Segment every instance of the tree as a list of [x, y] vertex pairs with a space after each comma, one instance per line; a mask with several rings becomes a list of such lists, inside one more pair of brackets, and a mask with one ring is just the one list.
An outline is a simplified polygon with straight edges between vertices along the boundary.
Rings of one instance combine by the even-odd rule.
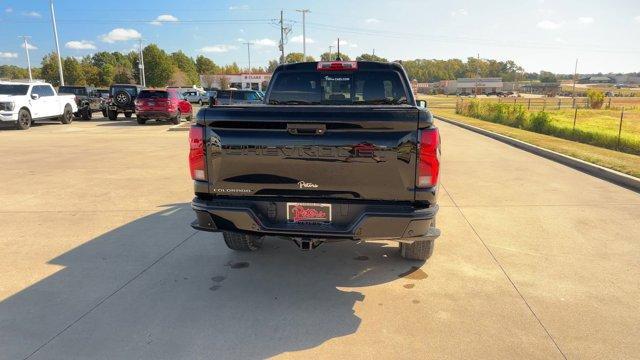
[[28, 79], [29, 75], [28, 73], [28, 69], [19, 67], [14, 65], [0, 65], [0, 79]]
[[143, 53], [145, 64], [145, 71], [146, 85], [152, 87], [163, 87], [167, 84], [174, 72], [174, 66], [172, 61], [165, 51], [161, 49], [155, 44], [150, 44], [144, 48]]
[[279, 66], [279, 62], [276, 60], [269, 60], [267, 70], [268, 73], [273, 73], [278, 66]]
[[229, 88], [229, 83], [230, 83], [229, 79], [225, 76], [221, 76], [219, 80], [220, 89], [225, 90]]
[[539, 78], [540, 82], [545, 83], [555, 83], [557, 82], [557, 78], [556, 77], [553, 73], [546, 71], [540, 71], [540, 75]]
[[285, 63], [297, 63], [302, 62], [304, 61], [304, 57], [303, 53], [295, 52], [294, 52], [286, 55], [285, 59]]
[[587, 92], [587, 96], [589, 100], [589, 104], [592, 109], [598, 109], [602, 108], [603, 102], [604, 104], [605, 94], [601, 90], [593, 89], [589, 89]]
[[219, 72], [219, 67], [210, 59], [200, 54], [196, 59], [195, 64], [197, 73], [203, 75], [210, 74], [214, 74]]
[[[333, 53], [329, 54], [329, 52], [326, 52], [320, 55], [322, 56], [320, 57], [321, 61], [334, 61], [336, 60], [338, 55], [337, 53]], [[346, 54], [342, 53], [340, 53], [340, 57], [342, 61], [351, 61], [350, 57]]]
[[196, 67], [196, 64], [193, 59], [184, 54], [182, 51], [171, 53], [171, 57], [175, 66], [185, 75], [184, 81], [185, 85], [193, 85], [199, 83], [199, 74]]
[[370, 61], [383, 62], [387, 62], [389, 61], [385, 58], [383, 58], [373, 54], [361, 54], [360, 56], [356, 57], [356, 60], [359, 61]]
[[54, 86], [59, 86], [60, 82], [58, 69], [57, 54], [55, 53], [51, 53], [44, 56], [41, 63], [42, 64], [41, 77], [47, 82], [48, 82]]
[[81, 70], [83, 74], [87, 85], [98, 86], [102, 85], [100, 82], [100, 69], [93, 65], [91, 57], [87, 56], [81, 60], [80, 64]]
[[72, 57], [67, 57], [63, 59], [63, 67], [65, 82], [70, 85], [86, 85], [86, 83], [82, 69], [78, 60]]
[[192, 85], [189, 83], [191, 82], [186, 73], [180, 69], [176, 69], [169, 80], [167, 85], [170, 86], [176, 86], [183, 87], [188, 85]]

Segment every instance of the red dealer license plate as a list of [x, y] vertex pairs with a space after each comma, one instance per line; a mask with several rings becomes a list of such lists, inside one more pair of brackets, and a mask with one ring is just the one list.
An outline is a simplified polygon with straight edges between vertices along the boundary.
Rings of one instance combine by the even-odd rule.
[[307, 203], [287, 203], [287, 221], [297, 223], [301, 223], [305, 222], [312, 223], [331, 223], [331, 204]]

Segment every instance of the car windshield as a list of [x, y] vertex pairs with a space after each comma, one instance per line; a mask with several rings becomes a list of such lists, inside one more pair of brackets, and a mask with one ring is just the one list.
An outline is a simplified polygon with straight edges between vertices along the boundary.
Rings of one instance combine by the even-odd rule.
[[166, 91], [154, 91], [142, 90], [138, 96], [139, 99], [167, 99], [168, 97], [168, 92]]
[[63, 94], [86, 95], [87, 95], [86, 88], [80, 87], [71, 87], [63, 86], [59, 88], [58, 93]]
[[390, 105], [407, 104], [407, 94], [401, 79], [400, 74], [395, 71], [383, 71], [367, 70], [369, 71], [339, 72], [298, 71], [280, 73], [276, 76], [269, 99], [269, 104], [302, 105]]
[[20, 85], [4, 84], [0, 84], [0, 95], [26, 95], [28, 91], [29, 87], [29, 85]]

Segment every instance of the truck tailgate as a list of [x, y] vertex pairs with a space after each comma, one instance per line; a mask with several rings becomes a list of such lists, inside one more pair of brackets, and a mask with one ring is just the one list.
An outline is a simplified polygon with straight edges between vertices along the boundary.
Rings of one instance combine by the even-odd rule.
[[283, 196], [377, 200], [413, 201], [415, 184], [417, 128], [419, 111], [409, 106], [262, 106], [225, 106], [203, 109], [198, 116], [198, 122], [206, 126], [207, 166], [210, 193], [217, 195]]

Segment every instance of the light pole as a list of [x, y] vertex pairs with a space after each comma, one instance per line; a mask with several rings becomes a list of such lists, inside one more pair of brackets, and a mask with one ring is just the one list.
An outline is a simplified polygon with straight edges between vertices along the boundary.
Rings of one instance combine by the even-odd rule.
[[62, 86], [64, 86], [64, 78], [60, 51], [59, 42], [56, 23], [55, 16], [53, 1], [54, 0], [50, 0], [50, 5], [52, 22], [55, 42], [57, 51], [58, 63], [59, 70], [60, 84]]
[[575, 99], [575, 93], [576, 85], [577, 75], [578, 59], [576, 59], [574, 71], [573, 83], [572, 94], [572, 98]]
[[248, 68], [249, 68], [248, 72], [251, 73], [252, 73], [251, 66], [250, 46], [254, 44], [250, 42], [245, 42], [247, 43], [242, 43], [246, 45], [247, 45], [248, 59]]
[[308, 9], [295, 10], [302, 13], [303, 34], [303, 62], [306, 61], [306, 28], [305, 23], [306, 17], [306, 13], [308, 13], [311, 11]]
[[329, 61], [332, 61], [332, 50], [333, 46], [331, 45], [329, 45]]
[[29, 80], [32, 81], [33, 81], [32, 75], [32, 71], [31, 67], [28, 44], [27, 39], [32, 37], [30, 36], [23, 35], [18, 37], [22, 37], [24, 41], [24, 47], [25, 49], [28, 66]]
[[146, 79], [145, 74], [143, 50], [142, 43], [143, 39], [139, 39], [139, 61], [140, 81], [142, 86], [146, 88]]

